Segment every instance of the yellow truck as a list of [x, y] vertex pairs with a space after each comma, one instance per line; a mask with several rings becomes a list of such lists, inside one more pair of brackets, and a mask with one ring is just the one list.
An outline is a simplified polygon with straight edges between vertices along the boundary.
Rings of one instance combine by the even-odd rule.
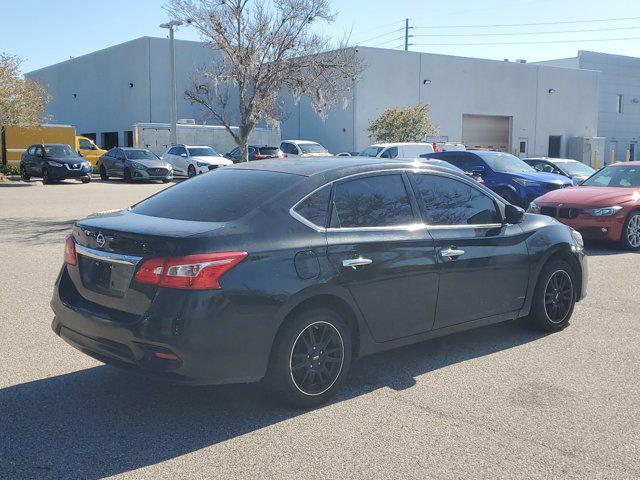
[[4, 164], [18, 167], [23, 153], [30, 145], [42, 143], [60, 143], [69, 145], [84, 156], [94, 167], [100, 156], [106, 152], [98, 147], [91, 139], [76, 135], [75, 127], [67, 125], [44, 124], [36, 126], [8, 126], [0, 127], [0, 161]]

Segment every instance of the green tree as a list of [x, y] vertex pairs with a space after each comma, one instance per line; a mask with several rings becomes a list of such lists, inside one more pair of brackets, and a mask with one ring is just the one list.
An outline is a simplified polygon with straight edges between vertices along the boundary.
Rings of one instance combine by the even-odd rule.
[[433, 123], [429, 117], [429, 107], [426, 103], [415, 107], [399, 108], [388, 108], [377, 118], [372, 121], [368, 128], [370, 135], [375, 141], [382, 142], [410, 142], [423, 141], [426, 135], [438, 135], [438, 129], [437, 125]]

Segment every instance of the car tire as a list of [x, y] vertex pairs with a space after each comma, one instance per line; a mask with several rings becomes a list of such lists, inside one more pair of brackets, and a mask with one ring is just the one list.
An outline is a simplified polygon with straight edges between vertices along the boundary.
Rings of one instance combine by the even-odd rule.
[[274, 343], [265, 385], [272, 395], [289, 404], [297, 407], [310, 408], [323, 404], [340, 389], [350, 369], [352, 353], [351, 348], [351, 332], [346, 322], [335, 311], [324, 308], [313, 308], [298, 314], [285, 324], [277, 336]]
[[124, 180], [126, 183], [130, 183], [132, 182], [132, 178], [131, 171], [128, 167], [124, 171]]
[[81, 182], [84, 184], [89, 183], [91, 182], [91, 178], [90, 176], [86, 176], [81, 178]]
[[640, 249], [640, 210], [634, 210], [628, 214], [623, 226], [621, 238], [621, 242], [624, 247], [629, 250], [636, 250]]
[[504, 188], [496, 190], [496, 193], [509, 203], [516, 206], [521, 206], [520, 203], [521, 203], [515, 193], [511, 190], [507, 188]]
[[52, 182], [50, 174], [48, 169], [46, 168], [45, 167], [42, 171], [42, 183], [45, 184], [51, 184]]
[[169, 183], [171, 180], [172, 179], [168, 179], [164, 178], [166, 179], [162, 179], [162, 183]]
[[28, 175], [24, 166], [20, 166], [20, 174], [21, 180], [26, 182], [30, 181], [30, 176]]
[[577, 295], [576, 291], [577, 283], [576, 273], [568, 262], [561, 259], [549, 261], [539, 274], [534, 292], [534, 296], [528, 320], [531, 327], [537, 330], [549, 332], [562, 330], [568, 325], [575, 306]]
[[193, 165], [189, 165], [187, 174], [188, 178], [190, 178], [196, 176], [196, 170], [194, 166]]
[[99, 172], [101, 180], [105, 181], [109, 179], [109, 176], [104, 165], [101, 165], [99, 169]]

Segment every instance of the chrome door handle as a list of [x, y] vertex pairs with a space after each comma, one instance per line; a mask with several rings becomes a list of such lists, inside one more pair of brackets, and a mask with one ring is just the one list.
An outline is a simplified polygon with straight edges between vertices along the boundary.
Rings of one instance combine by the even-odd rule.
[[359, 258], [351, 259], [346, 259], [342, 261], [342, 266], [345, 267], [350, 268], [348, 267], [355, 269], [360, 266], [364, 266], [373, 263], [373, 260], [360, 257]]
[[440, 251], [440, 255], [445, 258], [449, 258], [451, 260], [455, 260], [456, 258], [465, 254], [464, 250], [457, 249], [449, 247]]

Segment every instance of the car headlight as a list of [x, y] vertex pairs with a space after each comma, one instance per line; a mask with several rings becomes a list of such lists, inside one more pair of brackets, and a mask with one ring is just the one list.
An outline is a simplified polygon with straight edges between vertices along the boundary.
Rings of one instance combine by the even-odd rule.
[[196, 165], [199, 167], [204, 167], [209, 165], [208, 163], [204, 162], [196, 162]]
[[58, 162], [52, 161], [51, 162], [50, 160], [46, 162], [51, 166], [56, 167], [63, 167], [63, 164]]
[[620, 206], [611, 206], [609, 207], [603, 207], [591, 209], [587, 209], [586, 211], [589, 215], [598, 217], [607, 216], [613, 216], [623, 208]]
[[571, 228], [571, 235], [574, 241], [576, 246], [580, 249], [584, 249], [584, 243], [582, 235], [577, 231], [575, 229]]
[[91, 163], [87, 161], [83, 162], [84, 167], [89, 167], [89, 168], [91, 167]]
[[517, 183], [525, 187], [542, 187], [542, 184], [538, 182], [521, 178], [514, 178], [513, 180]]
[[541, 211], [540, 206], [534, 202], [532, 201], [527, 209], [527, 212], [530, 213], [539, 214]]
[[141, 170], [146, 170], [147, 167], [143, 164], [138, 162], [131, 161], [130, 164], [134, 169]]

